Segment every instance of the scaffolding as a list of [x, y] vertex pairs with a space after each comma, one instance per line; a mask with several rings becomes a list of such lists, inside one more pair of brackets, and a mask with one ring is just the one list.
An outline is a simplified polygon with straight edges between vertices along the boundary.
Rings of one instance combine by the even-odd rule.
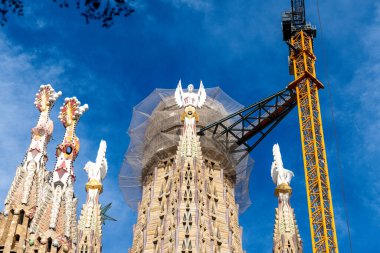
[[[141, 200], [142, 188], [145, 176], [153, 170], [157, 165], [159, 161], [164, 161], [175, 157], [176, 153], [182, 126], [180, 119], [183, 109], [177, 106], [174, 97], [175, 89], [155, 89], [152, 93], [141, 102], [133, 108], [133, 113], [130, 125], [128, 131], [130, 138], [130, 143], [125, 156], [119, 175], [119, 184], [127, 203], [132, 209], [137, 210], [138, 204]], [[213, 140], [213, 136], [210, 132], [200, 137], [201, 146], [203, 158], [211, 160], [220, 163], [224, 173], [235, 181], [235, 198], [236, 202], [239, 206], [240, 213], [245, 211], [251, 203], [250, 199], [248, 186], [250, 174], [253, 166], [253, 160], [249, 155], [241, 160], [243, 154], [239, 153], [231, 153], [222, 146], [219, 141]], [[218, 87], [206, 89], [207, 97], [205, 105], [197, 111], [199, 115], [199, 121], [196, 128], [201, 128], [243, 108], [243, 106], [231, 98]]]

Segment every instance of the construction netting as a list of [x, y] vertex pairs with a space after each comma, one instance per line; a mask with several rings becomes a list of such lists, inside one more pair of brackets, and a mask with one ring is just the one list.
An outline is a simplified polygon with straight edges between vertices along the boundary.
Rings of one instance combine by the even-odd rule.
[[[155, 89], [149, 96], [133, 108], [133, 113], [130, 125], [128, 131], [130, 138], [130, 143], [125, 156], [119, 175], [119, 183], [122, 191], [128, 204], [132, 209], [136, 210], [141, 198], [143, 177], [156, 166], [158, 162], [174, 157], [176, 153], [182, 126], [180, 119], [183, 109], [177, 106], [174, 97], [175, 89]], [[243, 160], [238, 163], [243, 154], [239, 153], [231, 154], [226, 151], [219, 142], [214, 139], [211, 132], [206, 132], [206, 135], [200, 137], [201, 147], [203, 157], [219, 161], [225, 173], [235, 180], [235, 198], [241, 212], [245, 211], [251, 203], [250, 199], [248, 186], [250, 174], [253, 166], [253, 161], [250, 156], [246, 156]], [[203, 127], [243, 108], [243, 106], [231, 98], [218, 87], [206, 89], [207, 98], [205, 104], [197, 111], [199, 115], [199, 122], [197, 122], [197, 129]]]

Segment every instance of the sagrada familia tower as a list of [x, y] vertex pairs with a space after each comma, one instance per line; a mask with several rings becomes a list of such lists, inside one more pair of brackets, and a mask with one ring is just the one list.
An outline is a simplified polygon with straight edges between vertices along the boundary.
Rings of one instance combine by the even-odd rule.
[[[184, 92], [180, 81], [175, 91], [158, 89], [135, 107], [129, 131], [131, 140], [120, 175], [120, 184], [128, 204], [138, 211], [138, 218], [133, 230], [133, 244], [129, 251], [131, 253], [147, 252], [152, 253], [243, 253], [242, 233], [237, 216], [249, 206], [248, 183], [252, 162], [250, 157], [243, 158], [225, 151], [210, 135], [197, 136], [198, 129], [239, 109], [239, 105], [218, 88], [205, 89], [202, 82], [196, 93], [192, 84]], [[272, 165], [272, 178], [276, 186], [275, 194], [278, 198], [278, 207], [276, 211], [272, 253], [302, 253], [302, 243], [296, 223], [294, 213], [289, 201], [291, 194], [290, 182], [293, 173], [283, 168], [279, 146], [275, 144], [273, 152], [275, 160]]]
[[[253, 163], [250, 157], [228, 153], [211, 135], [197, 136], [197, 129], [241, 108], [239, 104], [218, 88], [205, 89], [202, 82], [196, 93], [191, 83], [184, 92], [180, 81], [176, 90], [157, 89], [135, 108], [129, 130], [131, 140], [119, 178], [120, 186], [130, 207], [138, 210], [137, 221], [133, 229], [133, 243], [128, 252], [133, 253], [243, 253], [242, 231], [237, 218], [250, 204], [248, 181]], [[98, 253], [102, 252], [102, 230], [103, 218], [99, 197], [103, 190], [102, 182], [107, 173], [106, 142], [101, 141], [95, 162], [88, 162], [84, 169], [89, 174], [86, 186], [87, 198], [82, 207], [79, 221], [76, 214], [78, 201], [74, 193], [75, 174], [73, 164], [78, 154], [80, 145], [75, 131], [80, 118], [87, 109], [87, 105], [81, 106], [77, 98], [66, 98], [58, 116], [66, 131], [62, 143], [57, 146], [55, 167], [52, 172], [46, 169], [47, 153], [46, 148], [53, 132], [53, 123], [49, 116], [51, 109], [60, 95], [49, 85], [41, 86], [34, 103], [40, 112], [38, 123], [32, 130], [31, 142], [23, 161], [16, 170], [16, 174], [4, 203], [4, 210], [0, 215], [0, 253], [39, 252]], [[276, 186], [275, 195], [278, 199], [278, 207], [275, 211], [275, 220], [272, 253], [302, 253], [302, 243], [290, 201], [292, 190], [290, 183], [293, 173], [283, 167], [279, 146], [275, 144], [273, 148], [274, 161], [271, 170], [272, 179]], [[126, 248], [119, 251], [126, 252]]]
[[73, 185], [75, 181], [75, 177], [73, 164], [78, 154], [80, 146], [79, 139], [75, 133], [76, 127], [81, 116], [88, 109], [87, 105], [81, 105], [77, 98], [66, 98], [64, 103], [60, 110], [59, 118], [66, 130], [62, 143], [56, 147], [56, 163], [53, 171], [48, 171], [46, 167], [47, 155], [46, 148], [53, 131], [53, 122], [50, 118], [49, 114], [61, 92], [57, 92], [49, 85], [42, 85], [36, 96], [35, 105], [40, 113], [37, 124], [32, 130], [31, 142], [23, 161], [16, 171], [15, 177], [4, 203], [4, 210], [0, 215], [0, 252], [9, 253], [29, 252], [38, 253], [52, 252], [56, 253], [67, 252], [101, 252], [102, 244], [102, 226], [101, 207], [99, 203], [99, 196], [102, 191], [102, 182], [107, 172], [107, 162], [105, 157], [106, 143], [101, 141], [96, 162], [88, 162], [85, 167], [88, 177], [88, 182], [85, 187], [87, 192], [87, 197], [78, 222], [76, 213], [77, 207], [77, 198], [75, 197]]

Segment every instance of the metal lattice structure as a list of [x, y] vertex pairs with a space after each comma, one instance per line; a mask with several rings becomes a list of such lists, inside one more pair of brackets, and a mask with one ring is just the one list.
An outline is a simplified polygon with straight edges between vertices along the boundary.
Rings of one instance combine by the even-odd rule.
[[244, 153], [240, 159], [242, 159], [259, 144], [296, 105], [296, 93], [292, 90], [287, 88], [279, 92], [252, 105], [236, 112], [220, 120], [201, 129], [198, 133], [200, 135], [204, 135], [207, 131], [211, 131], [215, 139], [219, 141], [223, 145], [224, 149], [230, 153]]
[[297, 98], [303, 156], [308, 203], [313, 252], [338, 252], [338, 248], [329, 178], [322, 124], [318, 90], [324, 86], [317, 80], [315, 69], [315, 57], [313, 51], [313, 39], [308, 33], [301, 30], [292, 37], [290, 43], [297, 51], [291, 50], [290, 60], [294, 71], [294, 76], [295, 80], [289, 84], [289, 88], [296, 90]]

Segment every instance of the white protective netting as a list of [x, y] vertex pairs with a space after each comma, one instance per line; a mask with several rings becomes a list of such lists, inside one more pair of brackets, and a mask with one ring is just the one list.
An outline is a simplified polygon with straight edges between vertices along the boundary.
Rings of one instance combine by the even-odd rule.
[[[182, 126], [179, 118], [184, 109], [177, 107], [174, 97], [175, 89], [155, 89], [152, 93], [141, 102], [134, 107], [131, 122], [128, 131], [130, 138], [130, 143], [125, 156], [119, 175], [119, 183], [122, 191], [128, 204], [132, 209], [136, 210], [141, 198], [143, 177], [156, 166], [158, 161], [174, 157], [176, 153]], [[220, 144], [212, 138], [212, 133], [207, 132], [205, 136], [200, 137], [201, 146], [203, 157], [220, 161], [225, 173], [236, 179], [235, 184], [235, 198], [241, 212], [245, 211], [251, 203], [250, 199], [248, 186], [250, 174], [253, 166], [253, 161], [251, 157], [247, 155], [239, 164], [235, 165], [243, 153], [232, 154], [226, 153]], [[206, 89], [207, 97], [205, 105], [201, 109], [197, 109], [199, 116], [198, 129], [207, 125], [243, 108], [243, 106], [231, 98], [218, 87]]]

